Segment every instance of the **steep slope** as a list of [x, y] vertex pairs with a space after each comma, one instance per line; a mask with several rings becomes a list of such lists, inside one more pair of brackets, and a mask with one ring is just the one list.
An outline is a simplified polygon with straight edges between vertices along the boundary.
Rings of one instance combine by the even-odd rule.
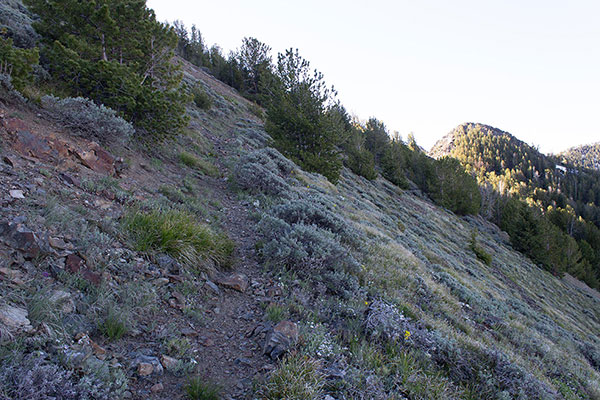
[[[86, 133], [67, 128], [54, 113], [23, 104], [18, 97], [3, 93], [0, 105], [2, 208], [0, 223], [0, 345], [1, 363], [0, 398], [44, 398], [58, 389], [59, 398], [183, 398], [190, 376], [197, 375], [207, 382], [218, 382], [224, 395], [239, 398], [251, 391], [253, 380], [261, 376], [259, 369], [271, 365], [261, 352], [265, 332], [253, 339], [248, 336], [262, 319], [266, 291], [277, 285], [262, 274], [256, 260], [249, 203], [241, 202], [227, 179], [227, 163], [236, 158], [241, 144], [236, 137], [239, 126], [257, 126], [257, 119], [248, 111], [249, 103], [202, 71], [186, 67], [186, 81], [201, 83], [214, 105], [208, 112], [190, 106], [191, 123], [187, 134], [162, 147], [141, 148], [134, 143], [102, 147], [83, 137]], [[210, 241], [226, 233], [236, 248], [229, 264], [216, 269], [210, 258], [190, 256], [198, 263], [191, 265], [166, 248], [142, 250], [128, 226], [128, 218], [157, 214], [154, 210], [186, 217], [180, 228], [214, 233]], [[168, 224], [154, 234], [167, 235]], [[74, 379], [76, 369], [86, 380]]]
[[594, 144], [584, 145], [571, 148], [558, 154], [558, 157], [565, 162], [580, 168], [584, 168], [600, 170], [600, 143], [596, 143]]
[[[321, 177], [296, 171], [283, 184], [270, 175], [282, 170], [273, 165], [253, 189], [263, 205], [264, 194], [277, 192], [294, 201], [275, 200], [275, 206], [266, 206], [259, 225], [266, 239], [262, 254], [275, 271], [288, 264], [282, 276], [287, 292], [287, 312], [299, 320], [305, 339], [301, 352], [326, 365], [326, 370], [343, 369], [342, 378], [334, 374], [330, 394], [337, 398], [517, 398], [559, 398], [597, 396], [597, 382], [588, 386], [589, 379], [598, 379], [598, 370], [587, 351], [598, 348], [597, 326], [600, 321], [596, 310], [598, 299], [544, 272], [509, 246], [505, 235], [494, 226], [480, 219], [461, 219], [437, 208], [427, 201], [401, 190], [384, 180], [370, 182], [345, 171], [339, 184], [335, 188]], [[325, 232], [340, 232], [330, 239], [343, 246], [360, 262], [359, 271], [352, 272], [351, 260], [323, 258], [309, 253], [310, 248], [324, 249]], [[494, 259], [489, 266], [479, 261], [470, 244], [472, 231], [478, 232], [478, 243]], [[564, 364], [568, 359], [588, 371], [574, 380], [574, 365]], [[304, 250], [309, 254], [297, 260], [292, 251]], [[336, 223], [330, 213], [343, 220]], [[307, 223], [312, 228], [307, 236]], [[271, 155], [274, 164], [279, 158]]]
[[[0, 221], [0, 330], [0, 395], [9, 398], [43, 398], [40, 394], [69, 398], [184, 399], [190, 377], [221, 385], [221, 398], [314, 399], [440, 399], [477, 398], [583, 399], [600, 397], [600, 300], [592, 290], [552, 276], [512, 249], [504, 233], [480, 218], [460, 218], [407, 191], [402, 191], [382, 178], [368, 182], [345, 169], [335, 187], [320, 175], [306, 173], [271, 147], [255, 106], [199, 69], [185, 63], [185, 81], [201, 85], [213, 104], [209, 111], [189, 106], [191, 121], [187, 133], [164, 146], [142, 147], [131, 144], [100, 149], [43, 110], [4, 99], [1, 104], [2, 214]], [[235, 244], [234, 257], [217, 265], [212, 256], [189, 259], [190, 254], [144, 247], [132, 232], [131, 218], [150, 215], [149, 230], [164, 212], [187, 217], [180, 226], [210, 233], [210, 246], [217, 246], [224, 232]], [[124, 159], [100, 165], [102, 150]], [[492, 256], [489, 265], [481, 261], [475, 250]]]

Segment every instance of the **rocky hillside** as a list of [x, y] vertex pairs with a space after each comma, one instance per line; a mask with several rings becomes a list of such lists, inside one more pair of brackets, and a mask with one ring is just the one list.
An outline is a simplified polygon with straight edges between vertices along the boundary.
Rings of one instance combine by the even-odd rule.
[[0, 108], [0, 178], [2, 185], [0, 237], [0, 399], [103, 399], [107, 398], [162, 399], [475, 399], [600, 399], [600, 295], [574, 279], [552, 277], [512, 248], [505, 233], [479, 217], [460, 217], [436, 207], [421, 195], [401, 190], [380, 177], [372, 182], [343, 169], [338, 185], [304, 171], [269, 146], [257, 106], [237, 95], [235, 91], [193, 66], [185, 65], [185, 81], [202, 86], [210, 101], [187, 107], [191, 120], [186, 133], [161, 146], [130, 143], [99, 145], [48, 108], [24, 103], [16, 93], [3, 92]]
[[596, 143], [594, 144], [584, 145], [571, 148], [563, 152], [559, 153], [558, 157], [562, 159], [565, 162], [578, 167], [591, 169], [600, 170], [600, 143]]

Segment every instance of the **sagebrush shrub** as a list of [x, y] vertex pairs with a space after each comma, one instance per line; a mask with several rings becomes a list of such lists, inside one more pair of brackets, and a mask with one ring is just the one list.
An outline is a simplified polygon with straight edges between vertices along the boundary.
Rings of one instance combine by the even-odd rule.
[[369, 337], [374, 337], [394, 341], [404, 337], [408, 320], [395, 306], [380, 300], [375, 300], [370, 303], [365, 317], [364, 326], [365, 334]]
[[[49, 360], [47, 354], [41, 353], [31, 353], [26, 356], [19, 354], [12, 354], [0, 362], [0, 398], [25, 399], [48, 400], [73, 400], [88, 399], [105, 400], [117, 398], [121, 398], [127, 386], [126, 379], [122, 371], [113, 370], [106, 364], [97, 360], [97, 364], [89, 363], [91, 357], [77, 374]], [[81, 371], [84, 375], [80, 376]]]
[[75, 400], [87, 397], [88, 393], [76, 383], [73, 373], [47, 361], [41, 356], [37, 357], [31, 354], [26, 357], [16, 356], [14, 359], [6, 360], [0, 363], [0, 393], [15, 399], [33, 399], [48, 400], [58, 398], [69, 400]]
[[25, 103], [26, 101], [22, 94], [15, 89], [12, 83], [12, 80], [10, 76], [5, 74], [0, 74], [0, 98], [4, 98], [3, 99]]
[[96, 105], [93, 101], [81, 97], [61, 99], [51, 95], [48, 95], [41, 98], [43, 107], [50, 111], [53, 118], [61, 121], [66, 127], [73, 128], [84, 137], [100, 141], [102, 143], [111, 143], [127, 141], [136, 132], [131, 124], [118, 116], [115, 111], [103, 105]]
[[291, 161], [287, 159], [277, 151], [271, 148], [265, 148], [245, 154], [238, 164], [234, 172], [234, 176], [237, 183], [242, 189], [256, 192], [257, 191], [267, 194], [287, 197], [290, 191], [290, 185], [284, 180], [296, 166]]
[[279, 265], [298, 272], [305, 276], [311, 275], [316, 272], [335, 271], [357, 272], [358, 268], [358, 263], [345, 247], [341, 245], [339, 236], [327, 230], [319, 228], [318, 226], [301, 223], [290, 224], [279, 218], [269, 215], [265, 215], [259, 224], [259, 229], [265, 236], [266, 242], [261, 251], [267, 262], [273, 265]]
[[296, 224], [301, 223], [307, 225], [313, 225], [339, 235], [346, 240], [352, 239], [355, 233], [351, 228], [348, 223], [336, 214], [326, 208], [324, 204], [327, 201], [321, 196], [309, 196], [308, 198], [285, 202], [275, 207], [270, 211], [272, 215], [285, 221], [289, 224]]
[[284, 175], [286, 175], [296, 168], [296, 165], [274, 148], [266, 147], [249, 153], [243, 157], [243, 161], [247, 163], [256, 163], [264, 165], [274, 172]]
[[32, 27], [32, 22], [31, 14], [20, 0], [3, 0], [0, 4], [0, 30], [5, 29], [7, 36], [13, 39], [16, 46], [24, 48], [30, 48], [36, 45], [37, 41], [39, 40], [39, 36]]

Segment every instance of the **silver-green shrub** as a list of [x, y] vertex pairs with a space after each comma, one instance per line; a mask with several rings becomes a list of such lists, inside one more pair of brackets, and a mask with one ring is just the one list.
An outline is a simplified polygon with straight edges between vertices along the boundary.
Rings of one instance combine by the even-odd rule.
[[30, 48], [35, 46], [39, 38], [39, 36], [32, 27], [32, 19], [30, 13], [20, 0], [3, 0], [0, 4], [0, 30], [5, 29], [8, 36], [13, 39], [16, 46], [24, 48]]
[[6, 98], [6, 100], [15, 101], [25, 103], [26, 99], [15, 89], [12, 83], [12, 80], [10, 76], [5, 74], [0, 74], [0, 98]]
[[323, 196], [311, 196], [305, 199], [288, 201], [274, 207], [271, 211], [271, 215], [281, 219], [290, 224], [297, 224], [314, 225], [321, 229], [326, 230], [339, 236], [347, 242], [355, 237], [355, 233], [346, 221], [325, 207]]
[[67, 400], [89, 399], [91, 394], [87, 389], [77, 383], [75, 375], [70, 371], [47, 361], [41, 356], [30, 354], [25, 357], [17, 357], [0, 363], [0, 399], [4, 395], [14, 399], [27, 399], [52, 400], [56, 399]]
[[60, 121], [64, 125], [69, 128], [75, 129], [80, 135], [89, 139], [97, 140], [102, 143], [115, 143], [127, 141], [135, 132], [133, 126], [122, 118], [113, 110], [103, 105], [97, 105], [92, 101], [83, 97], [61, 99], [52, 95], [48, 95], [41, 98], [43, 107], [48, 110], [53, 118]]
[[291, 161], [287, 159], [276, 150], [271, 148], [263, 148], [244, 155], [238, 164], [234, 172], [234, 176], [237, 183], [241, 188], [253, 192], [259, 192], [270, 195], [275, 195], [285, 197], [289, 197], [291, 190], [290, 185], [284, 180], [296, 166]]

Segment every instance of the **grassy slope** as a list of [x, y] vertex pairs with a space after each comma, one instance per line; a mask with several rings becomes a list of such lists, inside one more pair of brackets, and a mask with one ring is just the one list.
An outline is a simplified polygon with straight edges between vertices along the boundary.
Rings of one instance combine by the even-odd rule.
[[[494, 226], [480, 219], [461, 219], [410, 193], [403, 193], [382, 179], [372, 183], [345, 171], [337, 189], [320, 179], [310, 179], [308, 186], [321, 188], [324, 192], [333, 195], [341, 215], [357, 227], [362, 239], [360, 247], [364, 256], [362, 282], [371, 296], [380, 298], [413, 315], [412, 319], [426, 325], [430, 331], [439, 332], [447, 340], [456, 342], [465, 358], [472, 357], [469, 349], [481, 347], [501, 351], [512, 361], [550, 386], [558, 398], [586, 398], [598, 395], [599, 375], [582, 353], [582, 342], [592, 341], [591, 347], [598, 352], [600, 322], [599, 301], [544, 271], [510, 247], [503, 239], [503, 234]], [[492, 266], [488, 266], [479, 261], [469, 247], [471, 230], [477, 230], [480, 245], [493, 256]], [[440, 365], [442, 370], [462, 361], [456, 352]], [[413, 388], [413, 398], [438, 397], [422, 388]], [[416, 343], [405, 343], [403, 347], [426, 353], [432, 351]], [[439, 398], [468, 395], [457, 388], [451, 396], [445, 391]], [[502, 398], [502, 390], [498, 390], [490, 398]], [[348, 358], [356, 360], [357, 354], [348, 354]], [[394, 389], [381, 397], [391, 396]]]
[[[336, 352], [325, 357], [307, 347], [301, 348], [300, 353], [329, 364], [349, 364], [344, 383], [329, 391], [347, 399], [364, 397], [365, 382], [376, 383], [372, 396], [379, 398], [548, 398], [599, 398], [600, 375], [598, 369], [600, 318], [599, 300], [574, 286], [540, 269], [509, 246], [506, 235], [493, 225], [479, 218], [459, 218], [415, 194], [401, 191], [383, 179], [371, 183], [345, 170], [336, 188], [322, 178], [297, 170], [287, 178], [290, 196], [297, 202], [314, 202], [314, 196], [323, 197], [327, 208], [356, 230], [358, 241], [345, 247], [361, 262], [361, 271], [356, 274], [361, 286], [343, 299], [328, 291], [320, 291], [307, 283], [305, 291], [320, 299], [310, 304], [314, 312], [298, 312], [294, 296], [290, 295], [288, 303], [291, 315], [299, 319], [312, 319], [329, 331]], [[373, 341], [361, 317], [358, 328], [344, 320], [344, 314], [318, 304], [338, 301], [357, 315], [374, 313], [370, 302], [390, 304], [407, 319], [400, 330], [416, 329], [400, 341]], [[478, 244], [494, 257], [490, 267], [479, 261], [469, 246], [472, 231], [478, 232]], [[413, 368], [401, 370], [395, 367], [400, 356], [411, 357]], [[265, 204], [281, 204], [282, 200], [274, 196], [254, 193]], [[293, 279], [303, 274], [292, 269], [283, 271], [283, 280], [292, 273], [288, 283], [293, 288]], [[308, 343], [315, 334], [314, 325], [304, 322]], [[407, 381], [400, 376], [410, 373], [416, 378]], [[273, 210], [266, 206], [263, 215], [273, 215]], [[346, 340], [348, 329], [353, 339]]]

